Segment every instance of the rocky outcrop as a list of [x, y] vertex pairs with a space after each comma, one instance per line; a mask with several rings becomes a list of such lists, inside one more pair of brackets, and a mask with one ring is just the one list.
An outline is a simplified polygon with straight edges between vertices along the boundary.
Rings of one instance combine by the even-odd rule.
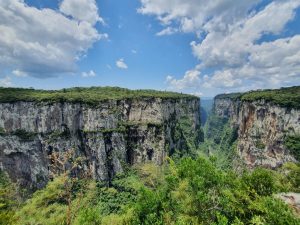
[[293, 108], [283, 107], [279, 105], [263, 99], [252, 101], [244, 101], [236, 95], [234, 99], [225, 95], [215, 97], [214, 112], [219, 116], [229, 118], [230, 123], [238, 129], [237, 149], [240, 156], [250, 168], [261, 165], [267, 167], [274, 168], [279, 166], [288, 161], [297, 161], [293, 153], [285, 146], [285, 141], [288, 136], [300, 135], [300, 110]]
[[[81, 170], [89, 170], [96, 180], [108, 181], [116, 174], [123, 171], [126, 166], [147, 161], [153, 161], [160, 165], [169, 153], [190, 145], [184, 145], [184, 140], [176, 138], [176, 132], [183, 133], [179, 123], [183, 119], [189, 123], [188, 127], [192, 133], [197, 134], [200, 128], [199, 98], [143, 98], [135, 99], [113, 100], [102, 100], [97, 106], [92, 106], [82, 103], [58, 102], [32, 102], [20, 101], [9, 103], [0, 103], [0, 167], [9, 174], [12, 180], [27, 188], [34, 189], [42, 187], [47, 183], [51, 170], [51, 163], [54, 163], [48, 158], [54, 153], [62, 153], [72, 149], [76, 158], [82, 158], [83, 162], [79, 165]], [[198, 140], [195, 135], [195, 144]]]

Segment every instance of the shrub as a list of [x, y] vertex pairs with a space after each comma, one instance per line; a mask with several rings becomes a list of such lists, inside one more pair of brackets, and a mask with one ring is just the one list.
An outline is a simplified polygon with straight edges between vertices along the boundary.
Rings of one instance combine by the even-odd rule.
[[293, 136], [289, 135], [291, 136], [286, 136], [285, 141], [284, 139], [284, 144], [286, 147], [286, 148], [290, 150], [291, 154], [293, 154], [295, 158], [299, 161], [300, 161], [300, 135], [295, 135]]
[[262, 168], [256, 168], [252, 173], [248, 174], [246, 174], [243, 178], [243, 180], [246, 184], [248, 186], [255, 191], [258, 195], [265, 196], [269, 196], [273, 194], [273, 193], [277, 191], [277, 188], [275, 182], [275, 178], [272, 172], [272, 171]]
[[17, 194], [16, 187], [12, 184], [7, 176], [4, 172], [0, 170], [0, 225], [8, 225], [13, 224], [15, 223], [14, 216], [18, 206]]

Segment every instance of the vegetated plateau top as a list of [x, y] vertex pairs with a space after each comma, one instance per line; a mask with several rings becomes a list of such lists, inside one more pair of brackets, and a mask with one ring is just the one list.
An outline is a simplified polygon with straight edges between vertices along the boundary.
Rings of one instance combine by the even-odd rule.
[[184, 94], [173, 92], [150, 90], [130, 90], [125, 88], [113, 87], [77, 87], [65, 89], [57, 90], [40, 90], [20, 88], [6, 88], [0, 87], [0, 103], [8, 103], [21, 101], [34, 102], [67, 102], [92, 104], [96, 104], [102, 101], [109, 100], [136, 99], [152, 98], [173, 99], [179, 99], [183, 98], [188, 99], [198, 99], [198, 97], [192, 95]]
[[262, 99], [268, 102], [271, 102], [277, 105], [279, 105], [283, 107], [291, 108], [300, 109], [300, 86], [294, 86], [292, 87], [286, 87], [278, 89], [273, 89], [259, 90], [242, 93], [221, 94], [216, 96], [215, 99], [221, 99], [228, 98], [233, 100], [250, 101], [262, 100]]

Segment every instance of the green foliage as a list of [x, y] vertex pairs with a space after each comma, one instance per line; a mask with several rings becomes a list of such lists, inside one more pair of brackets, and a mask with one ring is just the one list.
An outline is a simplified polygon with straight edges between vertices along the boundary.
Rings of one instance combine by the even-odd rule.
[[246, 93], [242, 95], [241, 100], [246, 101], [252, 101], [264, 99], [268, 102], [271, 102], [280, 106], [290, 108], [300, 109], [300, 86], [294, 86], [296, 87], [291, 87], [272, 90], [253, 91], [249, 92]]
[[176, 151], [176, 149], [174, 154], [173, 152], [169, 155], [171, 155], [176, 158], [176, 157], [179, 158], [183, 156], [196, 156], [196, 151], [198, 147], [200, 142], [203, 141], [203, 132], [201, 128], [199, 127], [196, 128], [196, 132], [192, 129], [193, 125], [193, 121], [187, 116], [184, 116], [179, 119], [177, 124], [172, 135], [174, 141], [180, 144], [180, 151]]
[[4, 128], [0, 127], [0, 136], [3, 135], [5, 135], [6, 132], [5, 132]]
[[170, 161], [170, 166], [165, 171], [166, 176], [165, 181], [154, 188], [144, 188], [139, 192], [139, 196], [134, 207], [136, 214], [136, 218], [129, 224], [259, 224], [260, 221], [263, 224], [296, 224], [300, 222], [293, 214], [291, 210], [282, 202], [272, 197], [272, 193], [275, 193], [277, 189], [275, 179], [273, 172], [265, 169], [258, 169], [253, 172], [240, 176], [232, 172], [224, 172], [216, 168], [213, 162], [200, 158], [193, 160], [190, 158], [184, 158], [176, 165]]
[[[251, 172], [245, 172], [239, 175], [230, 170], [225, 171], [216, 167], [214, 157], [210, 160], [200, 157], [196, 159], [184, 158], [176, 163], [170, 159], [167, 164], [159, 167], [152, 164], [146, 164], [140, 165], [125, 174], [119, 175], [113, 179], [110, 186], [87, 179], [82, 180], [65, 176], [61, 176], [48, 183], [47, 187], [37, 192], [17, 210], [13, 209], [10, 217], [15, 225], [44, 224], [72, 224], [76, 225], [105, 224], [120, 224], [136, 225], [145, 224], [150, 225], [154, 224], [209, 225], [221, 225], [264, 224], [293, 225], [299, 224], [300, 219], [294, 216], [292, 209], [280, 200], [272, 196], [280, 190], [281, 182], [285, 182], [275, 171], [259, 168]], [[298, 175], [293, 175], [288, 179], [297, 179]]]
[[211, 139], [217, 144], [220, 144], [223, 131], [224, 127], [228, 122], [228, 119], [223, 117], [219, 117], [215, 115], [211, 115], [208, 120], [205, 128], [206, 138]]
[[96, 87], [84, 88], [78, 87], [52, 91], [40, 90], [17, 88], [6, 88], [0, 87], [0, 102], [11, 102], [24, 101], [47, 102], [68, 102], [85, 103], [91, 105], [97, 105], [100, 101], [111, 100], [131, 99], [150, 98], [175, 99], [184, 98], [193, 99], [197, 99], [197, 97], [191, 95], [183, 94], [172, 92], [149, 90], [131, 90], [123, 88], [115, 87]]
[[47, 224], [51, 225], [58, 224], [66, 224], [67, 197], [67, 194], [65, 188], [65, 183], [67, 182], [67, 178], [64, 176], [56, 179], [48, 184], [47, 187], [41, 190], [34, 193], [33, 197], [27, 201], [23, 207], [16, 213], [17, 222], [16, 224], [24, 225], [27, 224]]
[[33, 141], [36, 136], [36, 133], [30, 132], [27, 131], [22, 129], [19, 129], [10, 134], [18, 136], [22, 141]]
[[300, 192], [300, 164], [298, 163], [299, 164], [289, 162], [284, 165], [282, 169], [282, 174], [284, 174], [283, 178], [282, 179], [282, 183], [286, 184], [290, 190], [296, 192]]
[[63, 131], [57, 130], [52, 132], [49, 136], [50, 141], [53, 141], [59, 139], [59, 138], [66, 139], [70, 138], [70, 133], [69, 129], [65, 128]]
[[27, 131], [23, 129], [18, 129], [12, 132], [6, 132], [3, 127], [2, 129], [0, 126], [0, 135], [3, 136], [10, 135], [14, 135], [20, 138], [22, 142], [23, 141], [33, 141], [35, 138], [37, 134], [37, 133]]
[[4, 172], [0, 170], [0, 225], [7, 225], [14, 224], [15, 221], [14, 216], [18, 206], [18, 201], [16, 197], [17, 195], [16, 187], [10, 182], [8, 178]]
[[300, 219], [295, 216], [290, 208], [284, 203], [281, 200], [268, 196], [266, 197], [262, 197], [254, 201], [251, 205], [251, 210], [257, 215], [251, 219], [251, 224], [272, 224], [285, 225], [283, 224], [290, 225], [296, 225], [300, 223]]
[[243, 180], [245, 183], [250, 189], [255, 191], [258, 195], [265, 196], [269, 196], [276, 192], [277, 190], [275, 182], [275, 178], [272, 172], [272, 171], [262, 168], [257, 168], [250, 174], [245, 174], [243, 178]]
[[233, 161], [237, 162], [237, 154], [236, 149], [237, 139], [238, 135], [237, 128], [231, 125], [227, 118], [217, 116], [213, 114], [209, 117], [204, 129], [204, 134], [205, 136], [204, 143], [201, 144], [199, 149], [201, 154], [212, 156], [212, 155], [216, 156], [217, 164], [220, 167], [224, 169], [227, 168], [231, 168], [233, 164]]
[[243, 94], [244, 93], [230, 93], [228, 94], [220, 94], [215, 96], [215, 99], [226, 99], [237, 100], [241, 98]]
[[217, 95], [214, 99], [225, 99], [225, 98], [234, 100], [251, 101], [262, 100], [262, 99], [268, 102], [271, 102], [275, 104], [283, 107], [290, 108], [300, 109], [300, 86], [295, 86], [293, 87], [287, 87], [279, 89], [268, 90], [264, 90], [252, 91], [244, 93], [234, 93]]
[[255, 144], [256, 148], [260, 149], [264, 149], [265, 148], [265, 144], [260, 140], [258, 140]]
[[300, 160], [300, 135], [297, 135], [293, 136], [287, 136], [284, 141], [284, 144], [286, 148], [290, 150], [290, 151], [299, 162]]

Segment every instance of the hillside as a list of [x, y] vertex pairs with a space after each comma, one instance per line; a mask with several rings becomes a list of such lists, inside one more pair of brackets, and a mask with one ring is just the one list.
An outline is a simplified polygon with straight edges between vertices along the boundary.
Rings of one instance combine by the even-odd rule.
[[93, 87], [87, 88], [79, 87], [57, 90], [41, 90], [18, 88], [4, 88], [0, 87], [0, 102], [4, 103], [5, 102], [28, 101], [43, 102], [72, 102], [79, 103], [96, 104], [101, 101], [110, 100], [132, 99], [151, 98], [174, 99], [184, 98], [189, 99], [197, 99], [197, 97], [195, 96], [173, 92], [162, 91], [148, 90], [131, 90], [123, 88], [115, 87]]
[[216, 96], [215, 99], [229, 99], [234, 100], [249, 101], [264, 100], [267, 102], [269, 102], [280, 106], [289, 108], [300, 109], [300, 86], [296, 86], [292, 87], [286, 87], [279, 89], [261, 90], [251, 91], [243, 93], [239, 93], [221, 94]]

